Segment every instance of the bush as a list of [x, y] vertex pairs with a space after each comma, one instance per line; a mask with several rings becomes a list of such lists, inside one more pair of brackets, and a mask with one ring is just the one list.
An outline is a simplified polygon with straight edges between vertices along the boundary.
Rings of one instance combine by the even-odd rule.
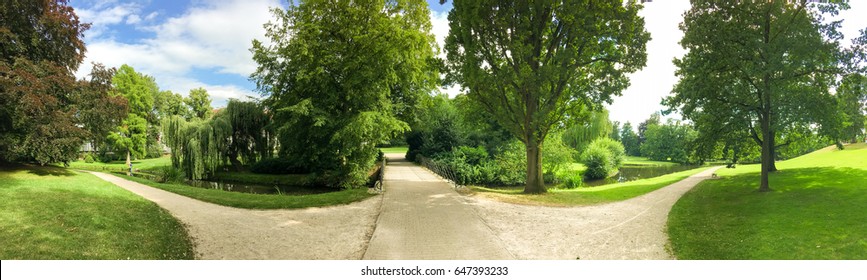
[[269, 159], [264, 159], [257, 162], [251, 166], [251, 172], [261, 174], [304, 174], [309, 173], [309, 169], [296, 161], [291, 159], [283, 158], [267, 158]]
[[563, 183], [561, 184], [561, 188], [572, 189], [584, 186], [583, 185], [583, 178], [581, 174], [577, 172], [572, 172], [567, 175], [561, 177], [560, 179]]
[[94, 161], [94, 160], [93, 156], [89, 153], [86, 153], [84, 157], [84, 162], [87, 163], [93, 163]]
[[184, 173], [182, 170], [169, 166], [163, 166], [156, 170], [157, 181], [161, 183], [172, 182], [184, 182], [186, 178]]
[[625, 160], [625, 150], [623, 146], [620, 142], [607, 138], [601, 138], [593, 141], [582, 154], [581, 160], [587, 168], [584, 174], [585, 177], [592, 179], [606, 178], [612, 173], [616, 172], [622, 165]]

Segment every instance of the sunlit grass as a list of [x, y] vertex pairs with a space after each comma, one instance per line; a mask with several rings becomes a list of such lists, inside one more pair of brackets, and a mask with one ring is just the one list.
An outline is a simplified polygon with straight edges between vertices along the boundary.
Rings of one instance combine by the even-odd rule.
[[192, 245], [183, 226], [167, 212], [153, 203], [92, 175], [54, 167], [13, 166], [0, 166], [0, 241], [0, 259], [193, 259]]
[[[104, 163], [96, 161], [92, 163], [87, 163], [83, 161], [76, 161], [74, 162], [70, 162], [69, 167], [75, 169], [82, 169], [98, 171], [113, 171], [126, 170], [129, 168], [124, 161], [112, 161], [108, 163]], [[139, 169], [145, 171], [155, 170], [167, 166], [171, 166], [171, 156], [161, 156], [163, 157], [146, 159], [136, 160], [131, 161], [134, 169]]]
[[472, 187], [476, 194], [501, 201], [519, 204], [554, 206], [568, 206], [587, 205], [619, 201], [639, 196], [677, 182], [702, 171], [707, 168], [699, 168], [670, 174], [657, 177], [607, 185], [597, 187], [570, 189], [549, 189], [549, 193], [538, 195], [522, 194], [522, 188], [497, 189], [481, 187]]
[[770, 173], [771, 192], [763, 193], [756, 192], [760, 182], [759, 165], [746, 165], [731, 169], [721, 169], [717, 172], [722, 179], [704, 181], [689, 192], [676, 203], [669, 217], [669, 233], [674, 253], [681, 259], [867, 259], [867, 178], [867, 144], [848, 145], [846, 150], [825, 149], [794, 159], [776, 163], [779, 171]]
[[384, 153], [401, 153], [406, 154], [408, 150], [408, 147], [404, 147], [406, 146], [402, 147], [388, 147], [378, 148]]

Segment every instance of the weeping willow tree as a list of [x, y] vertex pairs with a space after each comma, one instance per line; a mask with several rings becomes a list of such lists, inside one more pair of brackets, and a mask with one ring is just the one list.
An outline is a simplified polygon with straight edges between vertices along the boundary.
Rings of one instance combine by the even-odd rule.
[[225, 120], [227, 120], [232, 130], [231, 141], [228, 146], [227, 153], [229, 160], [236, 169], [243, 163], [250, 164], [258, 161], [262, 159], [272, 157], [276, 146], [275, 133], [271, 126], [271, 117], [261, 105], [253, 102], [243, 102], [232, 99], [229, 102], [225, 111]]
[[194, 180], [206, 179], [213, 175], [220, 167], [230, 163], [240, 165], [239, 157], [245, 164], [251, 164], [264, 158], [270, 157], [273, 153], [275, 142], [270, 126], [270, 118], [260, 106], [253, 102], [243, 102], [231, 99], [227, 108], [208, 120], [199, 120], [187, 121], [179, 116], [173, 116], [166, 119], [162, 125], [166, 143], [172, 150], [172, 166], [183, 170], [187, 178]]
[[562, 135], [563, 142], [577, 151], [582, 152], [590, 143], [599, 138], [607, 137], [612, 132], [613, 128], [609, 120], [609, 113], [605, 108], [600, 111], [594, 111], [589, 113], [589, 117], [584, 122], [566, 128]]

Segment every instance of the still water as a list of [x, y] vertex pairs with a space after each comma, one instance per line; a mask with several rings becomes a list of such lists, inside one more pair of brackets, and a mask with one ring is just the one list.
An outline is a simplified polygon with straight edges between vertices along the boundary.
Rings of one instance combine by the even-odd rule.
[[592, 180], [584, 180], [585, 186], [599, 186], [609, 184], [656, 177], [672, 173], [693, 169], [699, 166], [687, 165], [679, 165], [677, 166], [627, 166], [621, 167], [618, 174], [609, 178]]
[[208, 181], [198, 180], [196, 181], [187, 181], [188, 185], [195, 187], [237, 192], [259, 194], [276, 194], [299, 195], [325, 193], [335, 190], [323, 187], [306, 186], [264, 185], [216, 181]]

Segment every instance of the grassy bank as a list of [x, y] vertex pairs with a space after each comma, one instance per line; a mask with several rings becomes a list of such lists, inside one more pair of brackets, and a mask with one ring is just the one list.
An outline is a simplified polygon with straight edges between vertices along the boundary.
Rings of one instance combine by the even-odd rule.
[[15, 166], [0, 166], [0, 239], [4, 243], [0, 248], [0, 259], [193, 259], [192, 245], [182, 225], [165, 211], [153, 203], [91, 175], [54, 167]]
[[381, 147], [383, 148], [378, 148], [384, 153], [399, 153], [406, 154], [408, 150], [408, 147]]
[[373, 196], [367, 193], [367, 188], [351, 189], [319, 194], [303, 195], [276, 195], [243, 193], [192, 187], [184, 184], [172, 183], [158, 183], [145, 179], [119, 175], [120, 177], [146, 185], [182, 195], [199, 200], [231, 207], [253, 209], [291, 209], [296, 208], [319, 207], [346, 204], [361, 200]]
[[867, 214], [864, 210], [867, 203], [867, 144], [849, 145], [846, 150], [825, 149], [794, 159], [777, 163], [778, 171], [770, 174], [771, 193], [760, 193], [756, 191], [760, 182], [759, 165], [746, 165], [731, 169], [722, 169], [717, 172], [722, 179], [704, 181], [689, 192], [676, 203], [669, 217], [668, 229], [674, 253], [681, 259], [867, 259]]
[[[74, 161], [76, 162], [71, 162], [69, 168], [78, 169], [83, 169], [97, 171], [109, 171], [126, 170], [129, 168], [126, 165], [125, 161], [115, 161], [104, 163], [96, 161], [92, 163], [87, 163], [83, 161]], [[157, 170], [165, 166], [171, 166], [171, 160], [170, 156], [162, 156], [164, 157], [137, 160], [131, 161], [134, 169], [138, 169], [144, 171], [148, 171]]]
[[520, 204], [554, 206], [570, 206], [587, 205], [619, 201], [639, 196], [679, 181], [683, 179], [706, 169], [705, 167], [669, 174], [663, 176], [590, 188], [566, 189], [550, 189], [548, 193], [540, 195], [531, 195], [523, 194], [521, 188], [501, 189], [494, 189], [482, 187], [472, 187], [476, 194], [501, 201]]

